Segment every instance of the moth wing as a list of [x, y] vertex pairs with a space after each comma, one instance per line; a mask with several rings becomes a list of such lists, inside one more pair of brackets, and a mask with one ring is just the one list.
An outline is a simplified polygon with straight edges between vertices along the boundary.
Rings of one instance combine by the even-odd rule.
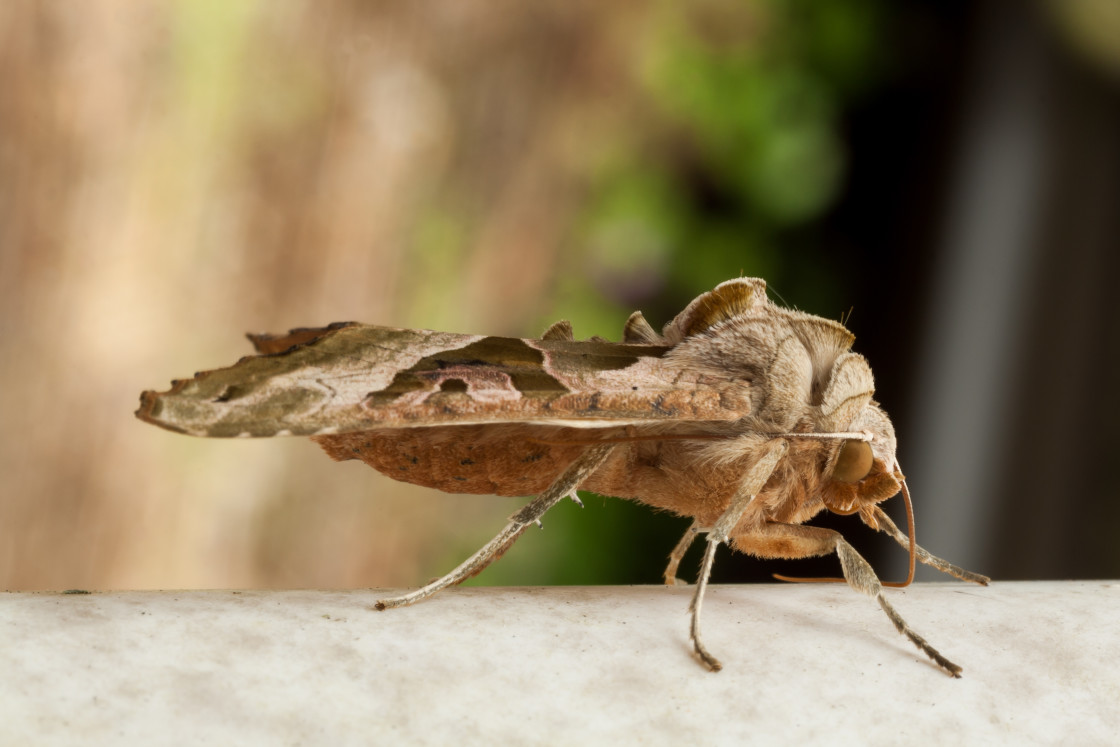
[[301, 329], [282, 336], [249, 336], [263, 355], [247, 356], [231, 367], [198, 373], [193, 379], [175, 381], [167, 393], [143, 392], [137, 417], [150, 423], [193, 435], [221, 437], [332, 434], [384, 428], [519, 422], [532, 422], [593, 428], [662, 421], [729, 421], [742, 417], [745, 397], [735, 397], [676, 369], [664, 359], [667, 346], [553, 339], [532, 340], [400, 329], [344, 322], [321, 329]]
[[357, 324], [353, 322], [337, 322], [322, 328], [302, 328], [292, 329], [288, 333], [279, 335], [250, 333], [246, 335], [259, 354], [275, 354], [285, 352], [299, 345], [305, 345], [337, 329]]

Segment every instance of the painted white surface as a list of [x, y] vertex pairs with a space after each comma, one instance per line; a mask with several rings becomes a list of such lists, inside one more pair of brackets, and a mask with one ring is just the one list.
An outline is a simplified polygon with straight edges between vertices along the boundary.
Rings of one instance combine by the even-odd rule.
[[311, 744], [668, 743], [731, 744], [747, 739], [763, 743], [1107, 743], [1120, 734], [1120, 627], [1120, 582], [1065, 583], [925, 584], [887, 593], [914, 629], [966, 670], [959, 681], [946, 676], [897, 634], [874, 602], [840, 585], [715, 586], [706, 600], [704, 628], [707, 645], [726, 665], [718, 675], [705, 671], [691, 658], [687, 635], [688, 588], [642, 587], [456, 588], [414, 607], [377, 613], [369, 609], [379, 595], [372, 591], [227, 591], [0, 594], [0, 744], [116, 743]]

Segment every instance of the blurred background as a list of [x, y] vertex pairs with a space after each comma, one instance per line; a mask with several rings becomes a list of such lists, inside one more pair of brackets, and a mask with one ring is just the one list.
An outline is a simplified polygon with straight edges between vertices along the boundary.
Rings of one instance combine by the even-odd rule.
[[[919, 541], [934, 553], [998, 579], [1116, 577], [1120, 572], [1120, 505], [1111, 461], [1118, 451], [1120, 326], [1113, 301], [1120, 258], [1120, 6], [1110, 0], [937, 2], [872, 0], [603, 3], [575, 0], [372, 3], [356, 0], [166, 0], [0, 3], [0, 589], [412, 586], [450, 569], [500, 528], [519, 500], [449, 495], [393, 482], [357, 462], [334, 464], [306, 439], [204, 441], [152, 428], [132, 418], [139, 393], [249, 353], [243, 334], [344, 321], [533, 337], [558, 318], [571, 319], [577, 335], [619, 338], [626, 315], [639, 308], [656, 327], [722, 279], [760, 275], [782, 303], [848, 323], [877, 375], [878, 397], [896, 421], [902, 462], [915, 497]], [[657, 583], [668, 553], [689, 522], [622, 501], [587, 496], [585, 510], [563, 503], [475, 583]], [[837, 563], [763, 563], [725, 553], [716, 561], [716, 581], [767, 579], [771, 572], [836, 574]], [[852, 520], [820, 522], [842, 529], [887, 577], [903, 573], [904, 554]]]

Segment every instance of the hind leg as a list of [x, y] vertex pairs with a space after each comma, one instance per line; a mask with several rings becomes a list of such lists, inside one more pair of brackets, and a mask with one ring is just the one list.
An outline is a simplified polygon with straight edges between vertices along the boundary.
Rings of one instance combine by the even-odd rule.
[[673, 550], [670, 555], [668, 564], [663, 574], [664, 584], [672, 586], [686, 586], [688, 583], [676, 577], [680, 563], [700, 532], [706, 531], [699, 526], [699, 522], [694, 521], [687, 530]]
[[496, 536], [457, 567], [444, 576], [408, 594], [380, 599], [374, 606], [379, 610], [409, 605], [422, 600], [449, 586], [457, 584], [479, 573], [506, 551], [526, 529], [531, 524], [538, 522], [541, 516], [565, 497], [574, 496], [578, 486], [602, 464], [615, 446], [615, 444], [589, 447], [549, 488], [511, 517], [506, 527]]

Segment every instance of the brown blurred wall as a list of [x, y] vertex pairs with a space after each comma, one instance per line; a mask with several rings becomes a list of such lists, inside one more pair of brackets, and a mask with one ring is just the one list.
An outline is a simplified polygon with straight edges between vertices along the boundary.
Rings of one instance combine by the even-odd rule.
[[291, 2], [3, 3], [0, 9], [0, 339], [0, 588], [406, 585], [447, 566], [491, 532], [512, 509], [510, 501], [445, 496], [391, 482], [353, 464], [333, 465], [306, 440], [241, 443], [195, 441], [144, 426], [132, 418], [138, 393], [199, 369], [229, 364], [250, 350], [242, 334], [353, 319], [387, 324], [528, 335], [537, 332], [551, 313], [564, 265], [579, 261], [565, 246], [575, 195], [598, 154], [584, 142], [588, 132], [606, 132], [625, 107], [633, 10], [605, 10], [589, 2], [484, 2], [372, 4], [345, 1]]

